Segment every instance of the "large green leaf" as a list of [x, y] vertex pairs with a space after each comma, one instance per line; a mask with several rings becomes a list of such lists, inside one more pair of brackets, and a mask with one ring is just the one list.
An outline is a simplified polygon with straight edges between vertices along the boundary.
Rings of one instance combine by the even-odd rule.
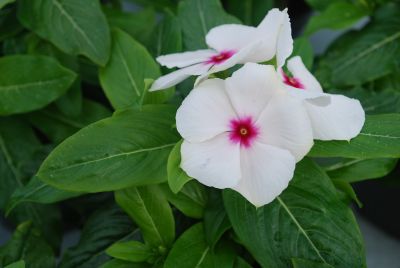
[[173, 53], [181, 52], [183, 46], [182, 41], [182, 31], [179, 20], [177, 17], [170, 13], [167, 13], [164, 18], [159, 24], [156, 28], [152, 36], [151, 48], [154, 55], [157, 56]]
[[115, 190], [133, 186], [161, 182], [166, 180], [166, 165], [168, 154], [179, 138], [172, 126], [174, 121], [175, 107], [150, 105], [144, 106], [142, 110], [128, 110], [117, 113], [112, 117], [93, 124], [81, 130], [60, 144], [43, 163], [37, 175], [43, 181], [58, 188], [72, 191], [95, 192]]
[[308, 23], [305, 30], [305, 34], [309, 35], [321, 29], [340, 29], [345, 28], [351, 26], [362, 18], [367, 15], [366, 10], [357, 6], [352, 3], [344, 2], [334, 2], [325, 10], [319, 14], [312, 17]]
[[125, 210], [139, 227], [142, 233], [144, 240], [149, 244], [156, 247], [169, 247], [175, 239], [175, 224], [171, 208], [158, 186], [144, 186], [142, 187], [133, 187], [128, 189], [117, 191], [115, 195], [116, 202]]
[[164, 266], [166, 268], [180, 268], [193, 267], [202, 268], [233, 267], [234, 265], [236, 255], [229, 243], [220, 243], [216, 249], [212, 251], [205, 241], [203, 223], [199, 223], [192, 226], [181, 235], [175, 243], [166, 260]]
[[6, 266], [5, 268], [24, 268], [26, 267], [25, 262], [26, 261], [20, 260], [22, 261], [18, 261], [13, 263]]
[[331, 82], [336, 86], [359, 85], [379, 78], [388, 74], [393, 70], [395, 63], [394, 59], [398, 58], [400, 54], [400, 48], [399, 44], [400, 36], [400, 17], [398, 13], [386, 19], [378, 21], [373, 21], [366, 27], [359, 32], [355, 34], [351, 32], [346, 36], [347, 40], [341, 39], [336, 47], [334, 47], [328, 51], [327, 55], [324, 59], [324, 68], [327, 68]]
[[79, 242], [76, 246], [68, 249], [63, 256], [59, 268], [88, 268], [99, 267], [111, 258], [104, 252], [111, 244], [128, 236], [133, 232], [133, 225], [129, 218], [115, 205], [108, 207], [103, 207], [90, 216], [83, 229], [81, 235]]
[[85, 55], [94, 62], [100, 65], [104, 65], [108, 62], [110, 47], [110, 35], [108, 25], [105, 17], [101, 10], [99, 0], [37, 0], [33, 1], [29, 0], [22, 0], [18, 2], [18, 17], [22, 24], [33, 31], [40, 36], [50, 41], [66, 53], [76, 55]]
[[313, 65], [314, 55], [313, 49], [310, 40], [305, 37], [299, 37], [301, 38], [296, 38], [294, 41], [293, 51], [292, 55], [295, 56], [300, 56], [305, 65], [308, 69], [311, 69]]
[[178, 193], [186, 183], [190, 181], [192, 178], [187, 175], [180, 167], [181, 159], [181, 147], [182, 141], [181, 141], [175, 145], [170, 154], [168, 158], [167, 170], [168, 176], [168, 184], [173, 193]]
[[315, 262], [303, 259], [293, 258], [295, 259], [292, 259], [293, 268], [334, 268], [334, 267], [328, 264], [319, 262]]
[[132, 262], [144, 262], [148, 260], [153, 257], [154, 253], [151, 247], [138, 241], [127, 241], [125, 242], [119, 242], [112, 245], [106, 250], [107, 254], [115, 258]]
[[132, 262], [115, 259], [113, 259], [103, 264], [100, 268], [151, 268], [152, 266], [152, 265], [145, 263], [132, 263]]
[[72, 198], [83, 194], [79, 192], [70, 192], [61, 190], [53, 187], [43, 182], [36, 177], [33, 177], [27, 185], [16, 189], [9, 200], [7, 205], [6, 212], [8, 214], [17, 206], [22, 203], [29, 202], [45, 204], [50, 204], [54, 203], [71, 198]]
[[223, 8], [219, 0], [187, 0], [180, 2], [178, 10], [178, 17], [180, 21], [183, 32], [183, 39], [185, 50], [193, 50], [206, 48], [205, 37], [208, 31], [214, 27], [223, 24], [240, 24], [240, 21], [236, 18], [226, 13]]
[[55, 267], [55, 259], [54, 254], [51, 248], [42, 238], [39, 231], [33, 227], [33, 225], [29, 222], [25, 222], [18, 226], [9, 242], [0, 248], [0, 266], [3, 267], [14, 262], [21, 260], [25, 261], [27, 268], [48, 268]]
[[228, 0], [224, 1], [224, 5], [229, 13], [230, 13], [241, 19], [242, 22], [247, 25], [251, 25], [255, 26], [259, 24], [264, 17], [266, 16], [267, 12], [275, 6], [275, 0]]
[[383, 115], [373, 115], [367, 116], [364, 126], [359, 135], [350, 141], [316, 141], [309, 155], [316, 157], [334, 157], [357, 158], [400, 158], [400, 114], [385, 114]]
[[18, 113], [22, 113], [42, 108], [65, 93], [77, 76], [71, 71], [61, 66], [53, 59], [49, 57], [39, 56], [18, 55], [0, 58], [0, 115], [6, 115]]
[[108, 98], [115, 109], [119, 109], [137, 107], [143, 103], [164, 103], [170, 96], [171, 90], [148, 93], [146, 92], [145, 79], [154, 79], [160, 76], [160, 72], [159, 68], [151, 56], [145, 48], [126, 33], [120, 30], [113, 30], [113, 43], [111, 56], [110, 60], [106, 66], [100, 70], [100, 82]]
[[38, 111], [28, 114], [28, 118], [31, 123], [45, 134], [53, 143], [58, 144], [84, 127], [90, 124], [110, 116], [111, 112], [110, 110], [101, 104], [87, 99], [84, 99], [81, 113], [76, 116], [67, 116], [62, 113], [54, 106], [50, 106]]
[[234, 229], [240, 240], [256, 259], [262, 267], [291, 267], [290, 262], [292, 258], [301, 258], [332, 265], [337, 268], [358, 267], [365, 267], [365, 255], [361, 235], [351, 210], [337, 198], [336, 191], [329, 178], [318, 166], [308, 159], [303, 159], [297, 166], [294, 177], [289, 186], [278, 198], [271, 203], [259, 208], [254, 207], [239, 194], [231, 190], [225, 190], [224, 195], [225, 206]]

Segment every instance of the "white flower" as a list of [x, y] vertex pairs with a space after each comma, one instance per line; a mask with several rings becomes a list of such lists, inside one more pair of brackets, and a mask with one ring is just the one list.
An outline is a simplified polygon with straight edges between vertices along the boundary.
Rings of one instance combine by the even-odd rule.
[[206, 185], [222, 189], [231, 188], [239, 192], [252, 203], [257, 206], [261, 206], [270, 202], [286, 188], [293, 175], [295, 163], [303, 158], [311, 148], [313, 143], [311, 126], [302, 102], [288, 95], [273, 66], [260, 65], [253, 63], [248, 63], [226, 80], [212, 79], [202, 82], [198, 87], [194, 88], [179, 108], [176, 117], [177, 128], [184, 140], [181, 149], [182, 162], [181, 167], [187, 174]]
[[359, 134], [364, 124], [365, 118], [365, 113], [359, 101], [342, 95], [330, 94], [323, 93], [321, 85], [311, 73], [307, 69], [298, 55], [290, 59], [287, 63], [287, 67], [293, 76], [289, 77], [280, 69], [281, 78], [285, 84], [287, 89], [291, 95], [304, 100], [304, 104], [310, 118], [313, 131], [314, 139], [325, 140], [350, 140]]
[[160, 64], [169, 68], [177, 67], [181, 69], [161, 77], [154, 82], [150, 91], [165, 89], [175, 85], [192, 75], [204, 77], [210, 74], [225, 70], [230, 68], [237, 64], [243, 64], [249, 62], [263, 62], [271, 60], [275, 55], [279, 66], [283, 66], [285, 59], [291, 54], [293, 41], [291, 34], [290, 20], [286, 8], [283, 12], [276, 9], [271, 9], [258, 27], [254, 27], [235, 24], [220, 25], [210, 30], [206, 36], [206, 42], [210, 49], [199, 50], [188, 52], [171, 54], [158, 57], [157, 60]]

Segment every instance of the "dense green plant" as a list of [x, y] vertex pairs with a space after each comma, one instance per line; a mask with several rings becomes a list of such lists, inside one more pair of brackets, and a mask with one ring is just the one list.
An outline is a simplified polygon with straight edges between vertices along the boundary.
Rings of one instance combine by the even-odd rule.
[[[325, 90], [360, 99], [367, 116], [365, 124], [359, 136], [350, 141], [317, 141], [307, 157], [297, 164], [295, 174], [287, 189], [270, 204], [256, 208], [233, 190], [219, 190], [201, 185], [179, 168], [181, 139], [175, 128], [175, 112], [183, 99], [193, 87], [194, 79], [164, 91], [149, 92], [152, 81], [168, 71], [157, 64], [154, 57], [170, 53], [205, 48], [204, 35], [212, 28], [220, 24], [237, 23], [257, 25], [270, 8], [285, 7], [285, 1], [261, 0], [227, 0], [222, 3], [218, 0], [130, 0], [144, 8], [136, 12], [127, 12], [122, 1], [75, 0], [0, 0], [0, 211], [15, 228], [12, 238], [0, 248], [0, 267], [56, 267], [74, 267], [99, 267], [108, 268], [131, 267], [300, 267], [365, 267], [365, 252], [362, 237], [350, 206], [352, 202], [360, 203], [350, 184], [365, 179], [382, 178], [394, 168], [400, 153], [400, 6], [387, 0], [306, 0], [307, 4], [315, 11], [306, 24], [303, 33], [295, 39], [295, 55], [301, 55], [307, 67], [312, 68]], [[321, 55], [314, 56], [309, 37], [321, 29], [347, 30]], [[78, 244], [65, 250], [59, 250], [65, 228], [81, 228], [81, 236]], [[362, 18], [368, 18], [366, 24], [355, 30], [352, 26]]]

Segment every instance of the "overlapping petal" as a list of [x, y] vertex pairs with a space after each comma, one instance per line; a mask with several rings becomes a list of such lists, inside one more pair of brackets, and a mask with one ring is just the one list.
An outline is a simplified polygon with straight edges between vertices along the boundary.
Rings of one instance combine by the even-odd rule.
[[293, 176], [296, 161], [292, 154], [288, 151], [277, 147], [256, 142], [250, 149], [241, 151], [241, 166], [242, 178], [237, 185], [231, 188], [240, 193], [255, 206], [259, 207], [272, 201], [287, 187], [289, 182]]
[[205, 185], [222, 189], [232, 187], [237, 184], [241, 177], [240, 152], [240, 145], [231, 142], [228, 136], [228, 133], [224, 133], [204, 142], [196, 143], [191, 143], [185, 140], [182, 144], [181, 149], [181, 154], [182, 158], [181, 167], [188, 175], [196, 179], [200, 182]]
[[178, 131], [184, 139], [190, 142], [201, 142], [212, 138], [224, 132], [229, 131], [229, 121], [237, 116], [233, 109], [225, 91], [224, 81], [219, 79], [212, 79], [204, 82], [198, 87], [192, 90], [188, 97], [183, 102], [177, 112], [176, 119]]
[[156, 59], [160, 64], [169, 68], [173, 68], [176, 67], [181, 68], [189, 66], [195, 64], [205, 62], [211, 57], [217, 54], [218, 54], [218, 52], [214, 50], [210, 49], [206, 49], [202, 50], [192, 51], [180, 53], [176, 53], [160, 56]]
[[294, 77], [299, 80], [304, 87], [305, 91], [309, 92], [310, 93], [323, 93], [322, 87], [315, 77], [311, 74], [304, 64], [300, 56], [296, 56], [287, 61], [287, 66], [288, 70], [292, 73], [293, 77]]

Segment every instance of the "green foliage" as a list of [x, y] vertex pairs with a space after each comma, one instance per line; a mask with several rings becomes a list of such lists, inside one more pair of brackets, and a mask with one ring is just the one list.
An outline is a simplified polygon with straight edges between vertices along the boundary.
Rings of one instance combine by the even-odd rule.
[[288, 188], [273, 202], [261, 208], [255, 208], [237, 193], [230, 190], [224, 191], [225, 206], [235, 232], [246, 247], [263, 267], [290, 267], [291, 258], [302, 258], [331, 265], [335, 267], [366, 267], [364, 248], [360, 232], [351, 210], [345, 205], [339, 201], [335, 189], [328, 176], [316, 165], [310, 159], [305, 159], [297, 165], [294, 178]]
[[178, 193], [186, 183], [192, 179], [180, 168], [181, 157], [180, 150], [182, 142], [182, 140], [175, 145], [170, 154], [168, 160], [167, 168], [168, 176], [168, 184], [174, 194]]

